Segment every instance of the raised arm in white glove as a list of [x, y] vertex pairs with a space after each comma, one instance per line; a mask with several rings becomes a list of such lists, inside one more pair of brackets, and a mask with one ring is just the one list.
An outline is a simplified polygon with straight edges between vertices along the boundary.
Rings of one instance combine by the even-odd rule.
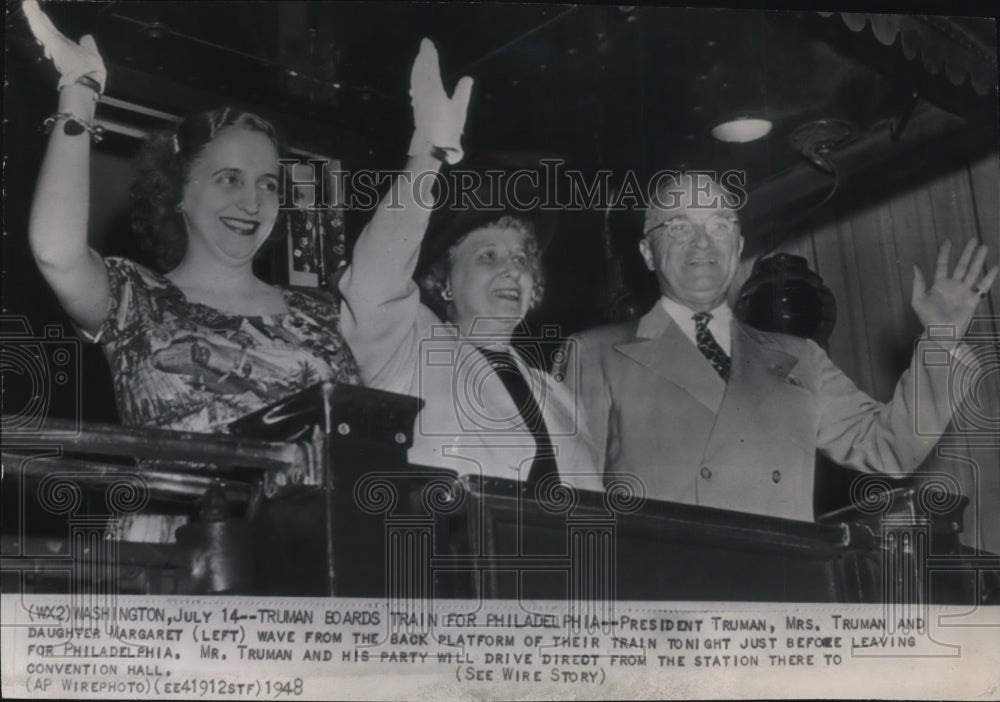
[[424, 38], [411, 73], [411, 94], [414, 113], [415, 130], [405, 170], [410, 177], [397, 177], [355, 245], [351, 263], [340, 282], [340, 289], [344, 297], [341, 319], [342, 330], [358, 359], [365, 381], [387, 389], [406, 392], [407, 383], [397, 387], [394, 373], [402, 367], [414, 372], [407, 347], [418, 314], [419, 294], [412, 277], [431, 212], [431, 188], [435, 179], [415, 176], [441, 169], [443, 161], [453, 165], [463, 157], [461, 139], [473, 82], [469, 77], [461, 78], [451, 98], [445, 92], [440, 75], [437, 51], [430, 40]]
[[29, 219], [29, 241], [36, 263], [67, 313], [81, 328], [89, 332], [97, 331], [107, 312], [109, 291], [107, 275], [102, 258], [88, 246], [90, 135], [81, 129], [65, 129], [62, 125], [76, 122], [89, 127], [93, 121], [96, 99], [105, 86], [107, 71], [93, 39], [88, 34], [77, 44], [59, 32], [34, 0], [25, 0], [23, 7], [27, 21], [37, 40], [60, 73], [58, 110], [49, 123], [54, 125], [41, 168]]
[[412, 100], [415, 130], [408, 153], [409, 156], [432, 155], [453, 165], [461, 160], [464, 154], [461, 143], [473, 82], [472, 78], [466, 76], [459, 80], [451, 98], [447, 96], [440, 75], [438, 54], [433, 42], [424, 38], [412, 69], [410, 94]]

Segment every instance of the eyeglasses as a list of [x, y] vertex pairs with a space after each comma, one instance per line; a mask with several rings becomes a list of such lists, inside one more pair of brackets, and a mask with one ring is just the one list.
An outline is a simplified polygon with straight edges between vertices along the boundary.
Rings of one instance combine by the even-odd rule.
[[676, 242], [686, 242], [694, 238], [698, 227], [703, 228], [708, 236], [715, 240], [726, 240], [740, 227], [737, 219], [714, 215], [707, 218], [702, 225], [697, 225], [685, 217], [678, 217], [657, 225], [646, 231], [646, 235], [658, 229], [663, 228], [670, 239]]

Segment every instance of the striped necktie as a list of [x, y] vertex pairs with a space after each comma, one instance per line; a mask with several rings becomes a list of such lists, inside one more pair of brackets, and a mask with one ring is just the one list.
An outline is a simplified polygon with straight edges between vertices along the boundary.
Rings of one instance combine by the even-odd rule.
[[531, 391], [528, 383], [509, 352], [505, 350], [490, 350], [479, 348], [480, 351], [489, 362], [509, 393], [523, 421], [525, 427], [529, 430], [536, 442], [536, 452], [526, 482], [533, 484], [545, 477], [558, 472], [554, 455], [554, 448], [540, 408]]
[[698, 349], [706, 358], [724, 381], [728, 383], [731, 363], [730, 358], [718, 343], [707, 326], [712, 317], [711, 313], [699, 312], [693, 315], [696, 326], [696, 341]]

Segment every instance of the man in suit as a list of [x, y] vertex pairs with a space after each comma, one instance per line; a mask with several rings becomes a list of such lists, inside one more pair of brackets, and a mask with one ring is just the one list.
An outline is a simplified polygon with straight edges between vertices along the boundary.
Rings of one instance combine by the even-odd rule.
[[[812, 521], [815, 453], [818, 449], [839, 464], [859, 470], [901, 474], [914, 470], [926, 457], [951, 419], [948, 383], [927, 372], [916, 359], [900, 379], [891, 402], [882, 405], [858, 389], [812, 340], [758, 331], [735, 320], [727, 301], [743, 247], [736, 196], [705, 176], [684, 175], [663, 184], [646, 213], [640, 253], [658, 281], [662, 298], [640, 319], [587, 331], [572, 339], [567, 349], [578, 356], [579, 373], [569, 375], [603, 460], [605, 480], [626, 472], [641, 478], [649, 498]], [[981, 277], [986, 249], [969, 243], [949, 276], [947, 243], [939, 253], [934, 283], [928, 289], [920, 272], [916, 271], [912, 306], [924, 325], [950, 325], [964, 333], [975, 308], [997, 275], [996, 266]], [[916, 435], [914, 426], [936, 428], [937, 436]], [[914, 387], [919, 381], [921, 390], [918, 403]]]

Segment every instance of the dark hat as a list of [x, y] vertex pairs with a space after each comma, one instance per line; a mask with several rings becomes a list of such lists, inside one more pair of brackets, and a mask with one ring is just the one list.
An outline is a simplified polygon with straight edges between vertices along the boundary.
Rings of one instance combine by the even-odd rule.
[[[417, 268], [418, 273], [425, 271], [443, 256], [457, 242], [472, 231], [489, 226], [504, 217], [511, 217], [523, 222], [536, 238], [540, 251], [544, 250], [551, 238], [552, 224], [536, 210], [517, 207], [504, 197], [503, 187], [491, 190], [485, 188], [453, 198], [446, 205], [435, 210], [428, 226], [429, 230], [423, 241]], [[528, 198], [522, 198], [520, 202], [527, 202]]]

